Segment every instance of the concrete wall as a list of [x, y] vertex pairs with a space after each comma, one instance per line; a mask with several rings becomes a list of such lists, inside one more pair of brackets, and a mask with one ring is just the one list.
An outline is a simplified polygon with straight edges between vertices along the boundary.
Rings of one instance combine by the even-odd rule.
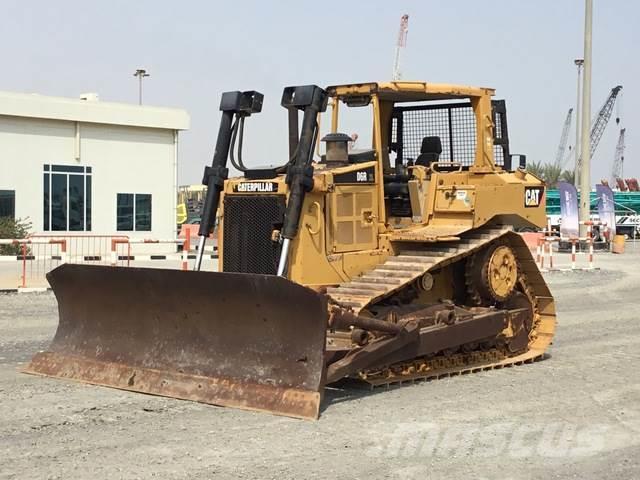
[[[174, 238], [176, 226], [176, 150], [177, 132], [167, 129], [84, 123], [80, 124], [79, 160], [75, 159], [78, 153], [76, 141], [76, 122], [17, 117], [0, 115], [0, 189], [16, 190], [15, 208], [17, 217], [31, 219], [34, 232], [43, 232], [43, 164], [92, 166], [92, 231], [85, 234], [116, 234], [116, 198], [118, 193], [146, 193], [152, 195], [152, 232], [121, 232], [133, 238]], [[77, 235], [84, 232], [70, 232]], [[58, 235], [63, 232], [50, 232]]]

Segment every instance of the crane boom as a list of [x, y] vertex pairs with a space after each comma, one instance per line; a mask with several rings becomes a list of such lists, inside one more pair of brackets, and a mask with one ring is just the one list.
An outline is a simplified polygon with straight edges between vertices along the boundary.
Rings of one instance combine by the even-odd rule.
[[562, 132], [558, 149], [555, 163], [557, 167], [562, 167], [564, 163], [564, 157], [567, 145], [570, 127], [571, 127], [573, 108], [570, 108], [567, 113]]
[[[602, 137], [603, 134], [612, 114], [616, 99], [623, 86], [618, 85], [612, 89], [607, 99], [592, 122], [590, 136], [590, 157], [592, 158]], [[582, 163], [582, 158], [580, 158], [579, 165]]]
[[614, 185], [618, 180], [623, 178], [624, 157], [625, 143], [625, 136], [626, 128], [621, 128], [618, 140], [616, 147], [612, 171], [612, 180], [611, 185]]
[[408, 30], [408, 21], [409, 17], [408, 14], [404, 14], [401, 18], [397, 42], [396, 41], [396, 46], [393, 70], [392, 80], [397, 81], [401, 79], [401, 70], [400, 66], [401, 60], [401, 55], [402, 49], [406, 46], [406, 42]]

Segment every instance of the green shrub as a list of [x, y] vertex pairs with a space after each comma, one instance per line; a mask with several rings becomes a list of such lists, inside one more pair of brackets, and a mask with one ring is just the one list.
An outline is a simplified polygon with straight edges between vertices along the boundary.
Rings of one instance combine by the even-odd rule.
[[[14, 219], [10, 217], [0, 217], [0, 239], [22, 239], [27, 237], [31, 229], [32, 225], [30, 221], [19, 219]], [[18, 255], [22, 254], [22, 249], [21, 245], [0, 245], [0, 255]]]

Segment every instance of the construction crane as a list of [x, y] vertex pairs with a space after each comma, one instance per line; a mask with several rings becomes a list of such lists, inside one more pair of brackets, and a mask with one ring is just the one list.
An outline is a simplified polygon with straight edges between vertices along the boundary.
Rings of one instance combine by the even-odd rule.
[[621, 128], [618, 140], [616, 147], [613, 165], [612, 170], [611, 185], [615, 185], [618, 180], [623, 178], [624, 157], [625, 141], [625, 136], [626, 128]]
[[567, 147], [568, 137], [571, 125], [572, 119], [573, 108], [570, 108], [567, 113], [562, 132], [560, 142], [558, 148], [555, 164], [558, 167], [562, 168], [564, 164], [564, 160], [565, 152]]
[[392, 80], [397, 81], [401, 79], [401, 70], [400, 66], [401, 62], [401, 55], [402, 51], [406, 45], [407, 34], [408, 32], [408, 21], [409, 17], [408, 14], [404, 14], [401, 18], [398, 36], [396, 46], [393, 70]]
[[[592, 122], [590, 136], [590, 156], [592, 159], [603, 134], [612, 114], [616, 99], [623, 86], [618, 85], [612, 89], [607, 99]], [[620, 120], [618, 116], [616, 119], [616, 124], [619, 124]], [[582, 162], [582, 158], [579, 159], [578, 166], [580, 166]]]

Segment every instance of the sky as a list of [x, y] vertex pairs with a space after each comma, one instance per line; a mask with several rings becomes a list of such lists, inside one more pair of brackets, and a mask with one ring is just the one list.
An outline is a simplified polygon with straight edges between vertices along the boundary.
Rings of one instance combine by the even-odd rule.
[[[287, 156], [286, 111], [279, 105], [283, 86], [313, 84], [322, 86], [352, 82], [387, 81], [391, 78], [400, 15], [409, 14], [409, 32], [402, 60], [403, 79], [493, 87], [497, 98], [507, 99], [511, 152], [526, 154], [529, 161], [554, 161], [568, 108], [575, 106], [577, 70], [572, 60], [583, 57], [584, 0], [525, 0], [335, 1], [312, 2], [115, 0], [96, 2], [62, 0], [51, 1], [4, 0], [0, 25], [0, 56], [5, 66], [0, 77], [0, 90], [75, 97], [84, 92], [97, 92], [101, 100], [137, 103], [138, 83], [132, 75], [136, 68], [145, 67], [152, 75], [144, 83], [144, 104], [184, 108], [191, 115], [191, 129], [181, 134], [179, 184], [198, 183], [212, 154], [220, 116], [218, 109], [221, 92], [232, 90], [258, 90], [265, 95], [263, 111], [247, 121], [244, 159], [251, 165], [282, 164]], [[624, 175], [640, 177], [640, 93], [636, 87], [640, 74], [640, 2], [629, 0], [594, 0], [593, 46], [592, 115], [596, 114], [615, 84], [624, 86], [614, 116], [621, 115], [621, 126], [611, 120], [592, 161], [592, 182], [609, 177], [620, 127], [627, 127]], [[574, 144], [575, 134], [571, 132], [568, 143]]]

